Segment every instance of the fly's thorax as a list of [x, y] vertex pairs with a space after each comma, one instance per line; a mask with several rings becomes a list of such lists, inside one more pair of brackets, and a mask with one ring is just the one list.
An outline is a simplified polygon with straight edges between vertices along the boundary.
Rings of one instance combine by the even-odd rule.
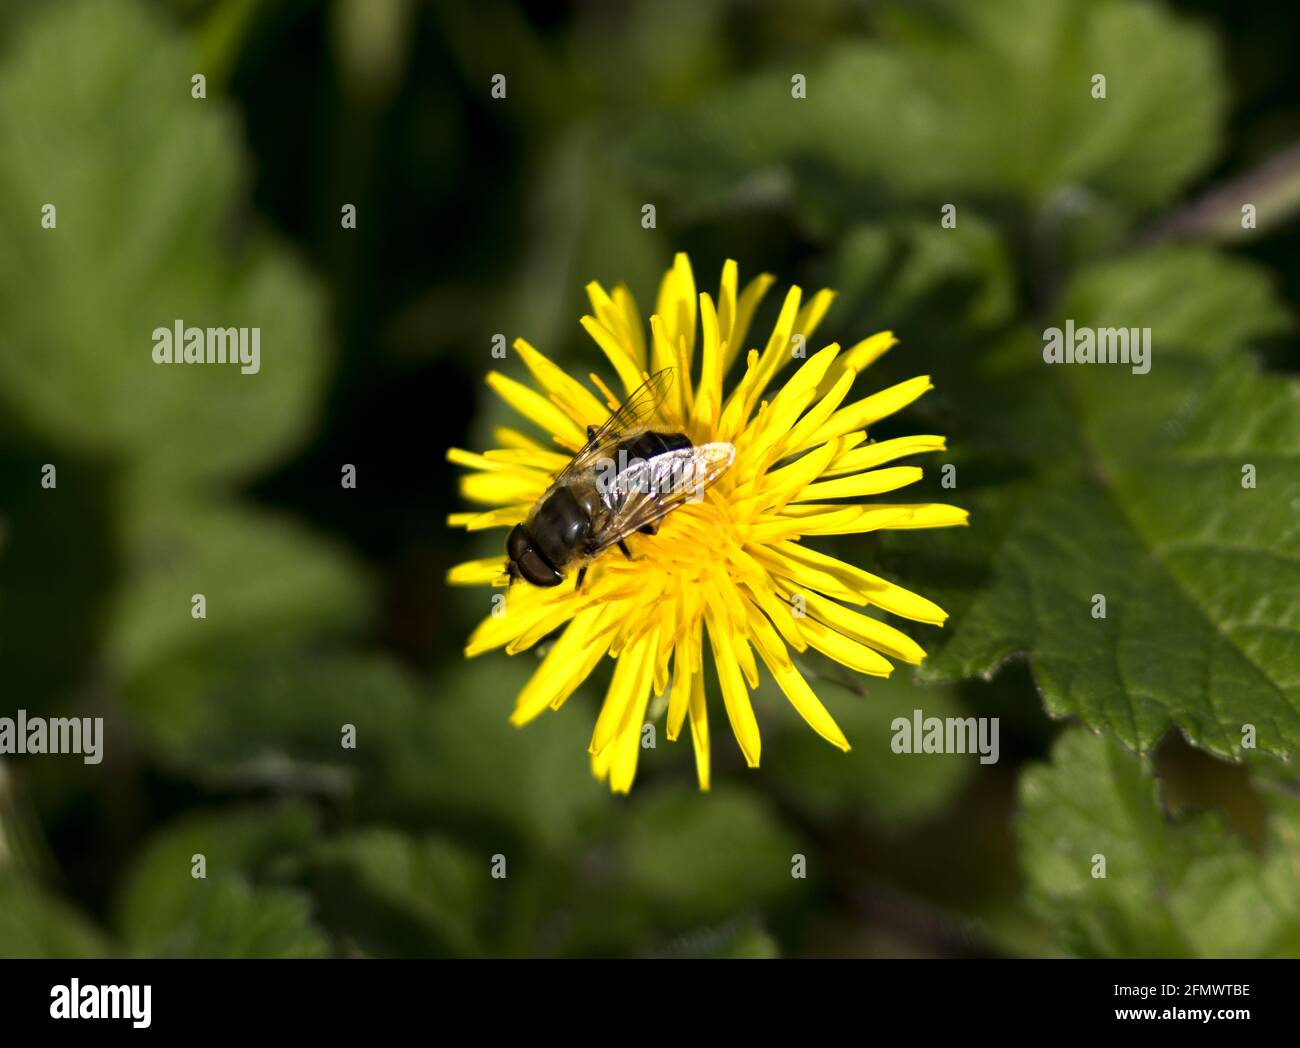
[[606, 507], [593, 473], [574, 478], [573, 482], [568, 486], [570, 494], [577, 504], [582, 512], [595, 523], [599, 523], [600, 519], [607, 511]]

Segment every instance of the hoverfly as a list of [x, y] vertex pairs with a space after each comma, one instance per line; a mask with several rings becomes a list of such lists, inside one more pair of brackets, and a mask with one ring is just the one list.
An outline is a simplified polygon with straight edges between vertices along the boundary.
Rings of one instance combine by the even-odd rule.
[[694, 446], [684, 433], [651, 429], [650, 424], [675, 378], [672, 368], [657, 372], [627, 398], [603, 426], [588, 426], [586, 443], [507, 538], [507, 576], [544, 587], [560, 585], [568, 568], [578, 568], [577, 586], [581, 586], [589, 563], [614, 544], [630, 559], [626, 538], [635, 532], [653, 535], [664, 516], [687, 501], [698, 501], [705, 490], [734, 462], [735, 448], [725, 441]]

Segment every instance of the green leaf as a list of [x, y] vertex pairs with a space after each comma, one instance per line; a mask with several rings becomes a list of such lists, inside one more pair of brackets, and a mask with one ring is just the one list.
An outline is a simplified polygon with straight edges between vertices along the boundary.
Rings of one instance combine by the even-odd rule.
[[[408, 773], [425, 763], [433, 741], [428, 709], [421, 704], [415, 683], [392, 662], [377, 656], [302, 653], [289, 656], [279, 653], [213, 680], [186, 712], [170, 719], [173, 729], [163, 739], [168, 757], [205, 780], [229, 788], [336, 794], [359, 793], [362, 810], [372, 813], [400, 806], [402, 788]], [[344, 748], [343, 728], [349, 725], [355, 730], [355, 747]]]
[[[1272, 830], [1263, 855], [1255, 854], [1241, 839], [1225, 834], [1211, 815], [1173, 823], [1161, 809], [1156, 781], [1147, 761], [1133, 755], [1114, 741], [1075, 728], [1058, 739], [1050, 767], [1035, 767], [1024, 773], [1020, 793], [1022, 811], [1018, 831], [1022, 860], [1033, 901], [1060, 930], [1068, 952], [1089, 957], [1293, 957], [1300, 948], [1300, 899], [1293, 888], [1300, 857], [1300, 801], [1280, 793], [1269, 798]], [[1105, 877], [1093, 876], [1100, 856], [1105, 858]]]
[[425, 956], [432, 954], [473, 955], [481, 950], [475, 918], [483, 912], [485, 887], [491, 882], [489, 855], [477, 857], [458, 846], [438, 838], [413, 839], [394, 830], [371, 827], [321, 844], [308, 858], [309, 875], [331, 927], [357, 940], [370, 952], [382, 955]]
[[[325, 954], [326, 942], [311, 923], [309, 902], [294, 890], [269, 882], [276, 860], [305, 848], [315, 835], [315, 818], [306, 807], [286, 805], [190, 816], [153, 837], [128, 874], [114, 902], [115, 923], [132, 953], [153, 956], [289, 957]], [[201, 855], [205, 859], [206, 877], [193, 877], [195, 857]]]
[[[941, 228], [935, 220], [909, 220], [901, 222], [858, 226], [844, 234], [828, 270], [826, 282], [845, 303], [870, 303], [872, 326], [888, 328], [905, 319], [911, 325], [937, 292], [952, 285], [967, 293], [960, 318], [966, 328], [978, 330], [1004, 325], [1013, 318], [1015, 306], [1015, 277], [1006, 245], [993, 226], [974, 215], [964, 215], [954, 228]], [[849, 325], [842, 314], [836, 318], [841, 328]]]
[[1288, 330], [1291, 322], [1286, 308], [1279, 302], [1274, 278], [1266, 272], [1206, 248], [1173, 246], [1138, 252], [1088, 267], [1072, 281], [1056, 313], [1074, 318], [1076, 325], [1123, 326], [1147, 317], [1145, 323], [1158, 324], [1159, 346], [1212, 356], [1226, 348], [1248, 345], [1253, 340]]
[[771, 758], [765, 764], [765, 775], [795, 804], [822, 817], [854, 815], [889, 824], [905, 824], [934, 815], [950, 804], [978, 765], [979, 755], [895, 753], [892, 748], [894, 718], [902, 717], [911, 722], [914, 710], [921, 709], [925, 717], [960, 717], [966, 715], [952, 688], [913, 685], [906, 668], [899, 668], [891, 679], [868, 681], [863, 695], [825, 678], [817, 678], [812, 685], [849, 740], [853, 749], [843, 754], [812, 732], [801, 720], [787, 728], [769, 747]]
[[[191, 98], [195, 61], [189, 45], [140, 4], [116, 1], [56, 4], [24, 28], [0, 71], [0, 223], [9, 244], [0, 258], [0, 384], [7, 409], [56, 446], [117, 461], [142, 483], [187, 484], [244, 477], [282, 456], [299, 441], [311, 419], [326, 373], [329, 351], [320, 292], [299, 265], [240, 217], [247, 165], [233, 114], [221, 97]], [[153, 332], [181, 320], [186, 326], [260, 329], [260, 371], [251, 375], [232, 364], [155, 364]], [[42, 207], [56, 207], [57, 228], [42, 228]]]
[[614, 807], [607, 787], [593, 778], [587, 748], [594, 718], [578, 692], [560, 711], [548, 711], [521, 728], [508, 722], [517, 693], [538, 663], [534, 652], [526, 652], [509, 659], [480, 660], [439, 675], [434, 687], [429, 711], [427, 745], [402, 769], [400, 790], [428, 805], [514, 832], [527, 840], [567, 852], [579, 844], [585, 822]]
[[702, 795], [692, 787], [661, 789], [641, 798], [628, 815], [623, 856], [624, 874], [631, 888], [674, 922], [716, 919], [778, 902], [807, 882], [792, 877], [793, 858], [802, 848], [756, 797], [734, 786], [724, 785]]
[[[1259, 748], [1281, 755], [1300, 747], [1300, 608], [1292, 596], [1300, 587], [1300, 383], [1261, 373], [1250, 357], [1235, 350], [1242, 339], [1277, 328], [1281, 315], [1252, 271], [1207, 252], [1185, 249], [1159, 252], [1083, 274], [1052, 313], [1052, 324], [1144, 326], [1153, 329], [1150, 374], [1134, 374], [1127, 365], [1043, 364], [1041, 338], [1027, 334], [1006, 347], [1001, 366], [1049, 370], [1030, 425], [1008, 439], [1033, 460], [1038, 482], [1021, 486], [1012, 504], [993, 509], [983, 527], [1006, 527], [1002, 535], [972, 535], [993, 548], [990, 573], [953, 621], [944, 645], [922, 669], [929, 680], [993, 674], [1012, 655], [1027, 655], [1049, 712], [1111, 729], [1130, 746], [1146, 752], [1173, 723], [1196, 743], [1220, 755], [1240, 755], [1248, 724], [1256, 727]], [[999, 501], [975, 491], [972, 533], [981, 532], [980, 505]], [[1227, 303], [1221, 287], [1252, 305], [1244, 314]], [[1214, 315], [1185, 304], [1206, 299], [1223, 303]], [[1257, 488], [1242, 486], [1247, 465], [1257, 470]], [[1069, 454], [1042, 457], [1041, 447], [1072, 448]]]
[[160, 956], [228, 959], [325, 957], [329, 955], [329, 941], [311, 922], [313, 906], [310, 899], [301, 892], [279, 888], [254, 888], [238, 878], [225, 876], [205, 885], [186, 921], [153, 952]]
[[[342, 549], [305, 531], [289, 519], [233, 505], [206, 501], [156, 504], [152, 501], [128, 504], [122, 525], [126, 575], [116, 597], [107, 644], [110, 665], [123, 683], [133, 711], [155, 742], [178, 745], [202, 713], [199, 697], [212, 683], [261, 653], [286, 651], [322, 634], [339, 633], [363, 621], [370, 608], [370, 593], [359, 568]], [[196, 593], [204, 597], [206, 618], [194, 618]]]
[[[220, 787], [348, 798], [351, 811], [368, 818], [427, 820], [431, 811], [499, 836], [503, 831], [530, 842], [566, 848], [580, 837], [582, 820], [611, 805], [607, 790], [591, 775], [586, 747], [592, 723], [581, 701], [519, 729], [508, 721], [514, 698], [536, 661], [534, 654], [456, 667], [428, 687], [383, 657], [270, 648], [259, 658], [211, 665], [204, 680], [192, 680], [192, 699], [178, 705], [164, 686], [177, 688], [180, 670], [151, 673], [148, 691], [132, 708], [167, 761], [206, 782]], [[343, 726], [355, 727], [355, 747], [343, 748]]]
[[653, 956], [674, 959], [774, 959], [781, 955], [779, 946], [771, 935], [751, 921], [737, 920], [717, 926], [705, 927], [686, 933], [653, 952]]
[[0, 959], [61, 958], [100, 958], [112, 956], [115, 952], [104, 935], [85, 916], [25, 878], [16, 869], [0, 868]]
[[[768, 70], [647, 127], [634, 141], [633, 159], [652, 179], [674, 187], [682, 198], [740, 196], [759, 171], [810, 157], [831, 166], [851, 193], [862, 178], [876, 178], [902, 196], [1005, 194], [1039, 202], [1060, 188], [1082, 188], [1140, 207], [1168, 198], [1214, 156], [1225, 100], [1217, 52], [1210, 32], [1155, 7], [1108, 0], [986, 0], [978, 4], [943, 4], [941, 18], [896, 5], [886, 8], [886, 31], [880, 41], [848, 41], [822, 56]], [[806, 73], [807, 98], [791, 98], [791, 74]], [[1092, 97], [1095, 74], [1107, 77], [1105, 99]]]

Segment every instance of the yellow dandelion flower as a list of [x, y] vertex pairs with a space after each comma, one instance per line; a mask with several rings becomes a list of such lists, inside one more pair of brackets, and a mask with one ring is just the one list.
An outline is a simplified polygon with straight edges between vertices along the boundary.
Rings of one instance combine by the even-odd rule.
[[[921, 595], [805, 545], [805, 537], [966, 524], [966, 511], [944, 504], [861, 502], [912, 484], [923, 476], [920, 467], [895, 463], [914, 454], [945, 450], [944, 437], [927, 435], [868, 442], [868, 429], [933, 388], [925, 375], [855, 400], [847, 399], [857, 374], [897, 342], [889, 332], [872, 335], [846, 351], [834, 343], [807, 357], [776, 393], [772, 385], [821, 323], [834, 294], [822, 289], [805, 302], [798, 286], [790, 288], [764, 349], [748, 349], [740, 382], [727, 395], [723, 381], [744, 344], [751, 318], [774, 279], [765, 273], [740, 288], [736, 262], [725, 263], [717, 299], [697, 290], [688, 259], [680, 253], [662, 281], [647, 336], [628, 288], [587, 285], [593, 313], [580, 320], [629, 394], [652, 373], [671, 368], [677, 374], [656, 409], [656, 429], [685, 435], [694, 445], [729, 441], [735, 460], [699, 500], [684, 503], [663, 518], [656, 534], [628, 537], [630, 560], [615, 550], [596, 557], [580, 587], [575, 572], [553, 588], [517, 583], [509, 589], [502, 614], [488, 616], [467, 641], [470, 658], [500, 647], [515, 655], [563, 628], [518, 696], [511, 720], [519, 725], [562, 705], [608, 654], [616, 663], [589, 747], [594, 774], [618, 793], [631, 789], [647, 719], [665, 715], [670, 741], [690, 722], [700, 788], [710, 786], [710, 750], [705, 681], [706, 656], [711, 653], [728, 721], [749, 766], [760, 764], [760, 735], [749, 693], [758, 686], [760, 660], [796, 710], [819, 735], [846, 752], [850, 744], [790, 656], [811, 648], [862, 674], [889, 676], [893, 659], [919, 664], [925, 652], [909, 635], [856, 609], [870, 605], [906, 619], [941, 625], [947, 613]], [[621, 400], [593, 373], [591, 391], [522, 339], [515, 341], [535, 386], [492, 372], [487, 384], [548, 437], [550, 444], [511, 428], [496, 430], [499, 448], [476, 454], [453, 448], [447, 458], [472, 470], [460, 481], [463, 497], [488, 509], [452, 515], [450, 523], [471, 531], [520, 524], [587, 440], [588, 426], [604, 424]], [[451, 584], [508, 584], [504, 554], [458, 565], [448, 573]]]

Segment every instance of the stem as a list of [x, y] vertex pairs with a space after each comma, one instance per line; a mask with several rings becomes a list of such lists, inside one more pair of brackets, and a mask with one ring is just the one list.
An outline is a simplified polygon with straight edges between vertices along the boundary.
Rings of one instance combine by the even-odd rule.
[[[1255, 169], [1210, 190], [1182, 210], [1158, 222], [1138, 238], [1141, 243], [1148, 244], [1181, 238], [1202, 237], [1214, 240], [1233, 240], [1280, 224], [1300, 209], [1300, 143], [1296, 143], [1268, 160]], [[1257, 230], [1242, 227], [1242, 207], [1252, 203], [1256, 209]]]

